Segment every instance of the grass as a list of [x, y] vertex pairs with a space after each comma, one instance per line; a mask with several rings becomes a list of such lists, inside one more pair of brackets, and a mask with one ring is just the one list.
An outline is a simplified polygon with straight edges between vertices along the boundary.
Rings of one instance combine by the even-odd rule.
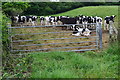
[[77, 16], [81, 14], [88, 16], [99, 16], [103, 18], [106, 16], [117, 15], [118, 17], [118, 6], [87, 6], [89, 7], [76, 8], [78, 9], [71, 10], [63, 13], [57, 14], [54, 15], [57, 16]]
[[82, 53], [68, 52], [56, 52], [42, 53], [38, 52], [38, 54], [34, 53], [31, 55], [29, 55], [33, 57], [33, 62], [31, 68], [32, 66], [31, 78], [118, 78], [118, 55], [119, 51], [118, 46], [117, 44], [114, 44], [115, 47], [112, 46], [108, 49], [99, 53], [94, 52], [90, 51]]

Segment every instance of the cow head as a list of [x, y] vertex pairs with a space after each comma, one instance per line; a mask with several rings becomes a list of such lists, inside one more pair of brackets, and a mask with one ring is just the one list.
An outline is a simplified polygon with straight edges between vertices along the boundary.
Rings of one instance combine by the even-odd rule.
[[112, 15], [113, 18], [117, 17], [115, 16], [117, 15]]

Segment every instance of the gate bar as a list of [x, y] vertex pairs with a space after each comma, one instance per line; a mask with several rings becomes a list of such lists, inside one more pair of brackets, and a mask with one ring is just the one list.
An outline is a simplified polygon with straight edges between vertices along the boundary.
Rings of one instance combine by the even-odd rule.
[[98, 49], [83, 49], [79, 50], [69, 50], [64, 52], [74, 52], [77, 51], [75, 52], [82, 51], [87, 51], [96, 50]]
[[[13, 34], [14, 36], [19, 35], [31, 35], [40, 34], [44, 34], [57, 33], [69, 33], [74, 32], [72, 31], [65, 31], [63, 32], [50, 32], [40, 33], [36, 33], [24, 34]], [[91, 30], [93, 32], [97, 30]], [[77, 31], [73, 31], [75, 32], [77, 32]]]
[[42, 49], [38, 49], [26, 50], [11, 50], [12, 52], [16, 52], [20, 51], [24, 52], [25, 51], [39, 51], [52, 49], [63, 49], [76, 48], [81, 48], [92, 47], [96, 47], [98, 45], [92, 45], [90, 46], [86, 46], [74, 47], [64, 47], [52, 48], [48, 48]]
[[56, 27], [69, 26], [76, 25], [77, 26], [86, 25], [90, 25], [95, 24], [97, 23], [94, 23], [90, 24], [92, 23], [89, 23], [85, 24], [70, 24], [58, 25], [48, 25], [36, 26], [30, 26], [18, 27], [8, 27], [13, 29], [16, 28], [31, 28], [44, 27], [51, 27], [55, 26]]
[[24, 45], [17, 45], [21, 47], [26, 46], [34, 46], [47, 45], [52, 45], [56, 44], [54, 45], [59, 44], [67, 44], [71, 43], [69, 44], [78, 43], [82, 43], [93, 42], [97, 42], [95, 41], [84, 41], [80, 42], [73, 42], [61, 43], [54, 43], [42, 44], [36, 44]]
[[24, 42], [29, 41], [33, 41], [46, 40], [56, 40], [67, 39], [71, 39], [84, 38], [97, 38], [99, 36], [94, 36], [90, 37], [79, 37], [67, 38], [61, 38], [49, 39], [44, 39], [32, 40], [23, 40], [11, 41], [14, 42]]

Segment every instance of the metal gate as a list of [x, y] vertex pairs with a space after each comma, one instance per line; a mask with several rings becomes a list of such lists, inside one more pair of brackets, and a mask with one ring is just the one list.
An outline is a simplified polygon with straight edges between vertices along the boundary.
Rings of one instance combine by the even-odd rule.
[[[102, 48], [102, 24], [100, 23], [96, 23], [94, 24], [74, 24], [56, 25], [51, 25], [37, 26], [33, 26], [15, 27], [11, 27], [11, 25], [8, 25], [8, 31], [10, 43], [10, 50], [12, 53], [20, 52], [24, 53], [22, 52], [39, 51], [45, 52], [52, 51], [62, 51], [66, 52], [75, 51], [85, 51], [96, 50], [100, 48]], [[85, 25], [90, 26], [90, 25], [94, 25], [94, 28], [91, 28], [92, 33], [91, 36], [85, 37], [87, 36], [75, 36], [71, 35], [73, 31], [68, 28], [73, 25], [77, 25], [75, 26], [81, 27]]]

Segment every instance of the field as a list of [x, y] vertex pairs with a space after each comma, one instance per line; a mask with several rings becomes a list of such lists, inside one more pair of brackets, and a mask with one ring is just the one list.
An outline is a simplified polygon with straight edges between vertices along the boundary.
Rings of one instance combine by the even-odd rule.
[[104, 17], [114, 15], [118, 16], [118, 6], [88, 6], [90, 7], [85, 7], [79, 8], [69, 11], [63, 13], [57, 14], [54, 15], [57, 16], [77, 16], [83, 14], [83, 15], [92, 16], [99, 16], [103, 18], [106, 18]]
[[117, 46], [119, 45], [113, 45], [117, 47], [111, 47], [107, 50], [99, 53], [100, 52], [91, 52], [91, 51], [83, 53], [79, 53], [71, 52], [67, 53], [59, 52], [39, 53], [33, 53], [31, 56], [33, 57], [32, 70], [31, 78], [118, 78], [118, 57], [117, 53], [119, 53]]
[[[78, 53], [74, 52], [61, 52], [57, 50], [51, 51], [53, 50], [48, 50], [53, 52], [43, 53], [45, 52], [31, 52], [28, 56], [32, 57], [30, 59], [30, 76], [28, 77], [33, 78], [118, 78], [118, 52], [119, 54], [118, 43], [112, 45], [114, 46], [109, 46], [108, 43], [108, 32], [104, 31], [103, 32], [103, 50], [101, 51], [91, 51]], [[118, 6], [94, 6], [90, 7], [84, 7], [80, 8], [65, 12], [66, 13], [55, 14], [55, 16], [76, 16], [81, 14], [89, 16], [99, 16], [103, 18], [106, 16], [108, 16], [113, 15], [113, 14], [118, 16]], [[16, 36], [12, 38], [15, 40], [29, 40], [33, 39], [35, 40], [39, 38], [39, 39], [52, 38], [62, 38], [69, 37], [69, 38], [74, 37], [70, 35], [73, 33], [64, 34], [64, 33], [61, 34], [45, 34], [39, 35], [41, 34], [26, 36], [26, 35], [21, 37], [21, 36], [16, 35]], [[33, 33], [48, 32], [52, 32], [69, 31], [65, 29], [61, 29], [63, 28], [61, 27], [53, 28], [34, 28], [18, 29], [13, 31], [13, 34], [22, 34], [27, 33], [25, 34]], [[60, 42], [58, 43], [65, 42], [71, 42], [74, 40], [59, 40], [53, 41], [55, 40], [48, 41], [44, 40], [46, 41], [32, 41], [28, 43], [24, 42], [22, 42], [14, 44], [15, 47], [13, 47], [14, 49], [18, 48], [19, 49], [33, 49], [38, 48], [36, 49], [43, 48], [50, 48], [55, 46], [56, 45], [44, 45], [44, 47], [42, 46], [33, 46], [25, 48], [24, 46], [19, 47], [15, 45], [34, 44], [40, 44], [49, 43]], [[55, 47], [60, 47], [64, 45], [64, 47], [78, 46], [85, 45], [91, 45], [91, 43], [87, 43], [85, 44], [63, 44], [58, 45]], [[14, 67], [18, 68], [22, 69], [21, 70], [25, 68], [26, 69], [23, 65], [26, 65], [22, 63], [19, 63]], [[88, 38], [84, 38], [86, 39], [75, 39], [76, 42], [81, 41], [87, 41], [88, 39]], [[115, 23], [115, 25], [117, 28], [118, 20], [116, 16]], [[20, 75], [24, 75], [21, 73], [17, 73], [19, 74], [14, 77], [18, 77]], [[66, 49], [64, 50], [68, 50], [70, 49]], [[91, 39], [89, 39], [89, 40], [93, 40]], [[26, 72], [23, 73], [26, 74]]]

